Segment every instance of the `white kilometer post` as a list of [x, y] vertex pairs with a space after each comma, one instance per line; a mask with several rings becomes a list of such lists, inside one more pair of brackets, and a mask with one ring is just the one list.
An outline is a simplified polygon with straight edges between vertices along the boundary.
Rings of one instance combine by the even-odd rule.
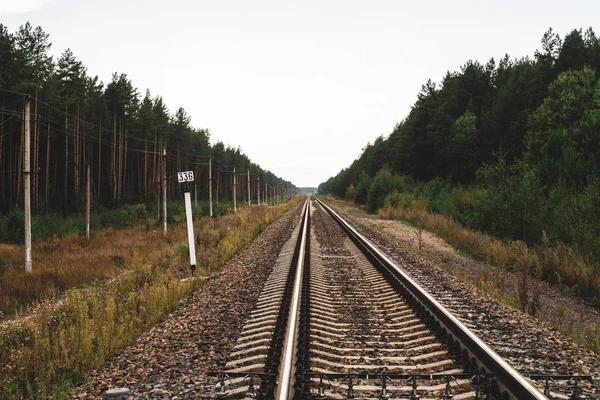
[[178, 181], [185, 184], [184, 189], [184, 197], [186, 213], [186, 220], [188, 235], [188, 243], [190, 258], [190, 268], [193, 274], [196, 268], [196, 262], [195, 245], [193, 223], [193, 219], [191, 203], [191, 195], [188, 182], [194, 182], [194, 176], [193, 171], [188, 171], [184, 172], [178, 172]]

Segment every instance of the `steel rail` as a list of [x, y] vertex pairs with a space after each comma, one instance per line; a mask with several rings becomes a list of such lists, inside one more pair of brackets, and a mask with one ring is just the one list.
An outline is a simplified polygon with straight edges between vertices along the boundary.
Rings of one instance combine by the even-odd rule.
[[532, 385], [518, 372], [471, 331], [451, 313], [436, 300], [430, 294], [403, 271], [370, 241], [360, 233], [320, 199], [315, 199], [340, 225], [365, 254], [390, 270], [399, 282], [413, 298], [419, 302], [461, 345], [471, 355], [480, 363], [483, 368], [493, 374], [500, 389], [508, 393], [511, 399], [524, 400], [547, 400], [548, 398], [540, 392]]
[[281, 400], [288, 400], [292, 377], [292, 369], [294, 365], [294, 354], [296, 347], [296, 342], [298, 326], [298, 318], [301, 293], [304, 258], [307, 238], [308, 236], [307, 232], [309, 228], [308, 224], [310, 208], [310, 200], [307, 199], [305, 207], [304, 217], [302, 225], [301, 239], [295, 274], [292, 296], [292, 301], [290, 305], [282, 357], [279, 372], [278, 384], [276, 390], [276, 399]]

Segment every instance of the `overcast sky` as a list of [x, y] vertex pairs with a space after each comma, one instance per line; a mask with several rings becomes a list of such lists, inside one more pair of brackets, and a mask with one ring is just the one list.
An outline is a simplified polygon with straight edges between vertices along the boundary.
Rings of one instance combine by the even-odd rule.
[[395, 124], [406, 116], [422, 84], [430, 78], [438, 83], [447, 70], [456, 70], [469, 59], [485, 62], [493, 57], [497, 60], [507, 53], [513, 57], [532, 56], [544, 32], [551, 27], [562, 36], [573, 28], [586, 28], [600, 21], [600, 1], [484, 1], [358, 1], [168, 0], [102, 0], [0, 0], [0, 21], [12, 31], [28, 21], [50, 33], [53, 55], [57, 56], [69, 47], [88, 69], [88, 75], [98, 75], [106, 84], [114, 72], [125, 72], [143, 94], [148, 87], [153, 95], [162, 95], [171, 112], [183, 106], [192, 118], [193, 126], [210, 129], [212, 142], [219, 140], [242, 149], [254, 162], [299, 186], [315, 186], [349, 165], [360, 154], [363, 147], [380, 135], [389, 135]]

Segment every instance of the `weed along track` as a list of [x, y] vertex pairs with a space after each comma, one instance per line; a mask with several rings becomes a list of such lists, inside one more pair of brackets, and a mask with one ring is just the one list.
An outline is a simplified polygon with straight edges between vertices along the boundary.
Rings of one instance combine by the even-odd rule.
[[313, 399], [373, 398], [442, 399], [543, 399], [547, 398], [487, 346], [463, 324], [330, 208], [317, 200], [307, 200], [298, 226], [279, 254], [276, 264], [265, 283], [254, 309], [249, 313], [233, 350], [220, 370], [210, 372], [216, 378], [213, 395], [218, 398]]

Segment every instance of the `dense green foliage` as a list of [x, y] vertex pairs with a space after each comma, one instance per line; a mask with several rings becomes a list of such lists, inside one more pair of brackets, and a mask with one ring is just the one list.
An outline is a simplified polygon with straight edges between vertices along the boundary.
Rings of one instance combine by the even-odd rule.
[[[239, 148], [226, 146], [221, 142], [210, 145], [210, 131], [193, 127], [186, 111], [181, 107], [171, 114], [160, 96], [152, 96], [148, 89], [143, 97], [125, 73], [115, 73], [106, 85], [96, 76], [89, 75], [86, 67], [78, 60], [69, 48], [56, 60], [49, 53], [51, 46], [48, 35], [39, 27], [33, 28], [28, 22], [13, 33], [0, 23], [0, 214], [8, 214], [14, 209], [23, 207], [23, 176], [24, 112], [27, 95], [31, 96], [31, 193], [34, 212], [62, 213], [65, 218], [85, 208], [86, 165], [91, 167], [93, 206], [111, 208], [144, 201], [153, 206], [161, 182], [164, 163], [166, 168], [169, 201], [182, 198], [182, 190], [175, 177], [177, 172], [191, 170], [196, 173], [195, 191], [200, 199], [208, 200], [208, 185], [212, 184], [215, 199], [232, 201], [233, 169], [238, 173], [238, 182], [245, 182], [249, 170], [253, 185], [251, 196], [255, 199], [259, 180], [264, 194], [265, 184], [270, 188], [276, 187], [280, 196], [284, 189], [293, 190], [293, 185], [254, 164]], [[238, 184], [238, 202], [248, 198], [247, 185]], [[212, 158], [212, 183], [208, 178], [208, 158]], [[162, 149], [167, 149], [164, 161]]]
[[424, 207], [429, 210], [449, 214], [464, 225], [505, 238], [518, 239], [533, 244], [543, 241], [565, 243], [600, 260], [600, 83], [600, 40], [591, 28], [585, 31], [573, 30], [562, 39], [550, 29], [542, 37], [542, 50], [535, 53], [535, 58], [512, 59], [506, 54], [497, 65], [493, 58], [485, 65], [470, 60], [456, 72], [447, 72], [440, 85], [427, 81], [408, 115], [388, 137], [381, 137], [366, 146], [361, 156], [350, 166], [319, 186], [319, 192], [344, 197], [352, 184], [354, 201], [368, 205], [373, 212], [387, 204], [398, 207]]

